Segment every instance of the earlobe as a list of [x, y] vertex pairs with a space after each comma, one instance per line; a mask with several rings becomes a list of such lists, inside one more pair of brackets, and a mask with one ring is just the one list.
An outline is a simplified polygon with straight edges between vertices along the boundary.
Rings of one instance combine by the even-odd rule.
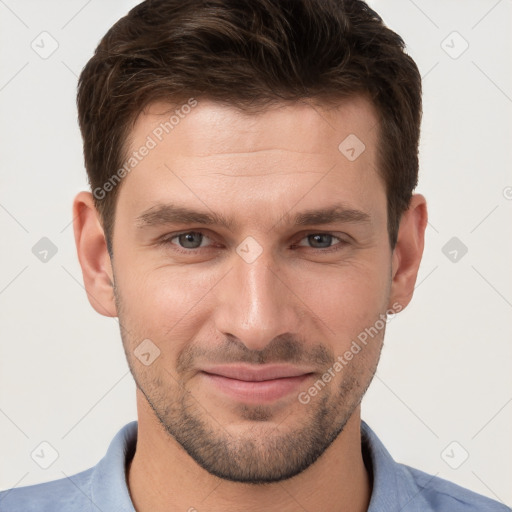
[[399, 303], [404, 308], [408, 305], [412, 298], [424, 247], [424, 235], [428, 219], [426, 200], [421, 194], [414, 194], [411, 199], [410, 205], [407, 211], [403, 213], [400, 225], [398, 236], [397, 243], [393, 252], [392, 263], [392, 279], [390, 299], [389, 304]]
[[113, 317], [117, 316], [113, 286], [113, 275], [110, 257], [108, 253], [104, 232], [95, 206], [93, 197], [90, 192], [82, 191], [75, 198], [73, 204], [73, 226], [78, 258], [82, 269], [83, 279], [89, 302], [96, 311], [105, 316]]

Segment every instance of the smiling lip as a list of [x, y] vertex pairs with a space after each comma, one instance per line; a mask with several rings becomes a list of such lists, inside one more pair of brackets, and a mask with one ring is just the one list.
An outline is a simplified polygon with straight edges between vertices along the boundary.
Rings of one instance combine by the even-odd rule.
[[262, 366], [246, 365], [225, 365], [203, 368], [201, 373], [216, 389], [233, 398], [246, 402], [267, 402], [276, 400], [289, 394], [298, 388], [301, 383], [312, 375], [312, 371], [308, 369], [295, 367], [287, 365], [266, 365]]

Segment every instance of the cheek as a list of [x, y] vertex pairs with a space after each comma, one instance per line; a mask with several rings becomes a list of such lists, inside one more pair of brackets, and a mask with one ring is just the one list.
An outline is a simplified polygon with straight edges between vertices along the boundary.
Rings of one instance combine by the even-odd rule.
[[204, 310], [203, 301], [208, 304], [208, 291], [215, 285], [219, 278], [212, 272], [197, 272], [189, 268], [163, 267], [145, 271], [125, 272], [119, 280], [119, 291], [122, 301], [122, 309], [123, 321], [137, 336], [151, 339], [163, 349], [171, 348], [172, 352], [176, 352], [181, 348], [178, 344], [186, 344], [193, 335], [199, 324], [199, 317]]
[[294, 290], [315, 315], [321, 318], [325, 335], [341, 341], [335, 343], [348, 343], [366, 328], [374, 324], [379, 315], [386, 309], [390, 287], [389, 273], [384, 262], [377, 267], [374, 260], [373, 265], [367, 264], [353, 264], [336, 268], [325, 268], [321, 272], [305, 274]]

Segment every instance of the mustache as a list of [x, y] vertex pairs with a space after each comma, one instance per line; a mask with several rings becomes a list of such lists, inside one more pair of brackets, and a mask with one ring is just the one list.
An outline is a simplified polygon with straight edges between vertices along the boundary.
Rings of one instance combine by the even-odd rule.
[[178, 356], [176, 370], [179, 375], [192, 370], [202, 364], [217, 364], [244, 363], [260, 365], [274, 363], [290, 363], [298, 365], [314, 366], [323, 371], [325, 367], [331, 365], [335, 360], [334, 354], [327, 346], [320, 344], [310, 347], [303, 341], [289, 335], [282, 335], [275, 338], [260, 350], [251, 350], [241, 341], [233, 336], [229, 335], [217, 346], [211, 349], [207, 343], [200, 345], [192, 343], [183, 349]]

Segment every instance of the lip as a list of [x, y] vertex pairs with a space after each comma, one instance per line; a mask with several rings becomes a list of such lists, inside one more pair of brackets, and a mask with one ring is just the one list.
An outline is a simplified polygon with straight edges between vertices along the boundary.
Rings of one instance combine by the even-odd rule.
[[314, 373], [310, 369], [294, 367], [289, 365], [268, 365], [255, 367], [254, 365], [223, 365], [202, 368], [201, 374], [215, 389], [239, 401], [256, 403], [273, 401], [286, 396], [294, 391], [307, 379]]
[[254, 382], [301, 376], [313, 372], [311, 369], [296, 367], [288, 365], [248, 365], [239, 364], [235, 365], [220, 365], [200, 368], [202, 371], [207, 373], [244, 381], [249, 381]]

